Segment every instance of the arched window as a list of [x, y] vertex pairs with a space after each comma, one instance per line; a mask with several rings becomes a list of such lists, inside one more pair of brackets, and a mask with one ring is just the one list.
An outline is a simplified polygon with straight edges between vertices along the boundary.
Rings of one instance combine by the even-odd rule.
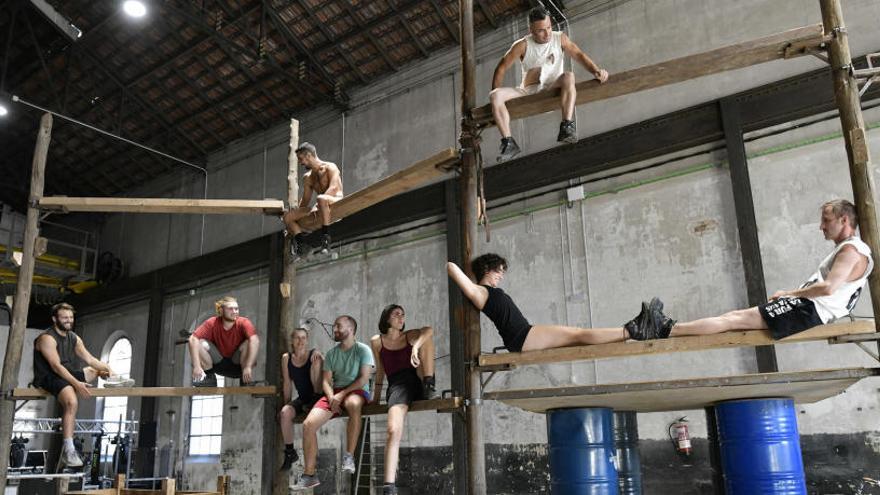
[[[127, 420], [127, 413], [128, 397], [104, 397], [102, 419], [111, 423], [103, 424], [106, 435], [103, 445], [102, 457], [106, 460], [112, 459], [116, 446], [110, 443], [110, 439], [118, 433], [119, 429], [118, 420]], [[122, 337], [116, 340], [111, 347], [106, 361], [114, 372], [123, 377], [128, 378], [131, 372], [132, 344], [128, 338]], [[103, 386], [103, 380], [99, 380], [99, 386]]]

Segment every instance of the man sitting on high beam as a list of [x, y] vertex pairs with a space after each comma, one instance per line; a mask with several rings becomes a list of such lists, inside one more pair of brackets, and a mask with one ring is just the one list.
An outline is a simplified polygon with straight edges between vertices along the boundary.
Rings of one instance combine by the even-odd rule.
[[[340, 171], [334, 163], [319, 159], [314, 145], [304, 141], [295, 151], [298, 162], [308, 169], [303, 178], [303, 192], [298, 207], [292, 208], [282, 216], [288, 232], [295, 236], [291, 245], [295, 256], [303, 256], [306, 252], [306, 242], [304, 238], [303, 228], [299, 224], [300, 219], [313, 215], [320, 215], [321, 227], [321, 243], [323, 249], [329, 250], [331, 241], [328, 229], [331, 219], [330, 205], [342, 199], [343, 191]], [[310, 207], [313, 192], [317, 193], [316, 203], [314, 207]]]
[[[577, 143], [577, 131], [573, 119], [576, 97], [575, 78], [573, 72], [564, 71], [564, 55], [567, 54], [576, 60], [602, 83], [608, 80], [608, 72], [597, 65], [562, 31], [553, 31], [549, 13], [542, 7], [535, 7], [528, 13], [529, 27], [529, 34], [513, 44], [499, 62], [494, 72], [492, 87], [490, 98], [494, 119], [502, 138], [498, 162], [509, 160], [519, 153], [520, 149], [511, 134], [509, 113], [506, 107], [506, 102], [512, 99], [546, 90], [560, 88], [562, 120], [557, 141], [568, 143]], [[522, 82], [518, 88], [501, 87], [506, 71], [518, 59], [522, 64]]]
[[[53, 326], [45, 331], [36, 338], [34, 344], [34, 385], [45, 390], [55, 396], [62, 408], [62, 427], [63, 445], [58, 468], [68, 467], [73, 468], [80, 467], [84, 464], [76, 452], [73, 441], [74, 424], [78, 408], [78, 397], [85, 398], [92, 396], [89, 390], [90, 384], [99, 376], [108, 380], [104, 385], [132, 387], [134, 380], [117, 377], [106, 363], [101, 362], [89, 353], [82, 340], [74, 331], [74, 308], [69, 304], [61, 302], [52, 307], [52, 316]], [[80, 367], [79, 358], [86, 363], [86, 367]]]

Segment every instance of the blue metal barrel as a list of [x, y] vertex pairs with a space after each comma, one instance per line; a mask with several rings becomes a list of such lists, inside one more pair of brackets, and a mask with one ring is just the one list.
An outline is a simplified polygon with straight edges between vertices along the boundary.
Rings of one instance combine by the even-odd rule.
[[724, 482], [727, 495], [806, 495], [805, 479], [794, 402], [790, 399], [750, 399], [725, 402], [715, 406]]
[[547, 420], [551, 481], [551, 493], [558, 495], [618, 495], [618, 478], [615, 463], [615, 451], [613, 425], [613, 411], [608, 408], [583, 408], [575, 409], [552, 410], [547, 413]]
[[632, 411], [615, 411], [613, 416], [616, 453], [617, 457], [619, 491], [620, 495], [642, 495], [642, 490], [637, 413]]

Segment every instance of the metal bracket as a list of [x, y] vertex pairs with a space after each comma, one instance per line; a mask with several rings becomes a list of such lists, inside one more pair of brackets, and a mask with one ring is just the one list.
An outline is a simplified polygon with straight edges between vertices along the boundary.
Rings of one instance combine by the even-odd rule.
[[830, 33], [832, 36], [837, 37], [841, 34], [846, 34], [848, 33], [846, 28], [838, 26], [831, 29]]
[[827, 54], [822, 50], [816, 50], [811, 49], [807, 50], [808, 55], [809, 54], [829, 65], [830, 65], [830, 61]]

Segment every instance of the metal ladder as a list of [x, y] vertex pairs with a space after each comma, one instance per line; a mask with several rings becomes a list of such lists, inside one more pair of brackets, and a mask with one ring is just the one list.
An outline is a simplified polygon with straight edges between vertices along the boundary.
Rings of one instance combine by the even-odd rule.
[[372, 495], [374, 487], [379, 491], [384, 481], [384, 449], [387, 426], [387, 419], [383, 416], [376, 417], [365, 417], [362, 421], [362, 426], [356, 454], [355, 452], [356, 469], [350, 491], [350, 495]]

